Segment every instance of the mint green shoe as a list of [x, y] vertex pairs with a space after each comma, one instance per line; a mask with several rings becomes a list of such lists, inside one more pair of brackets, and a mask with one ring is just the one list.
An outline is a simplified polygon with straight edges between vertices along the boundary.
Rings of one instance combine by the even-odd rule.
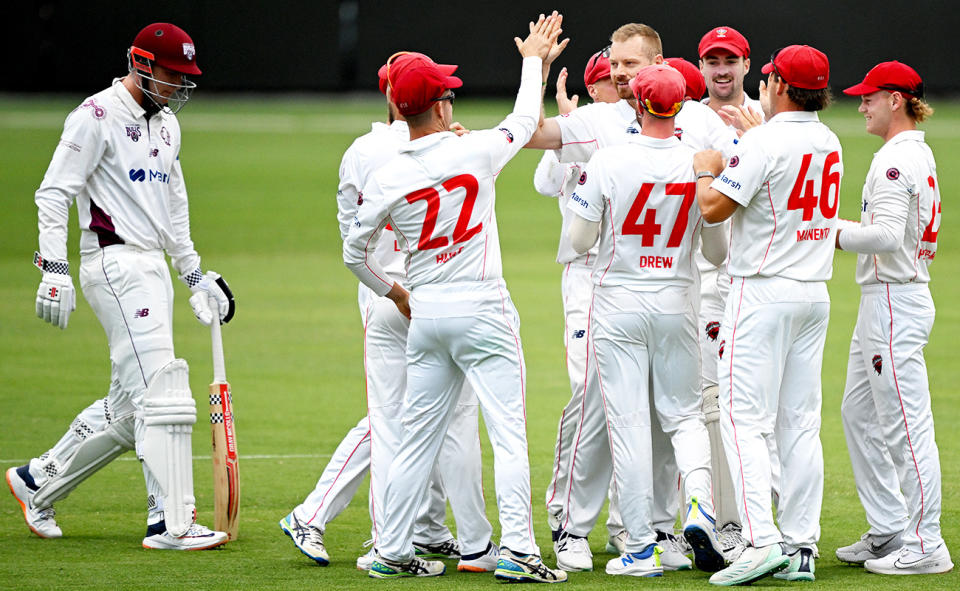
[[790, 562], [790, 557], [783, 552], [781, 544], [777, 543], [758, 548], [747, 547], [736, 561], [726, 568], [715, 573], [710, 578], [710, 584], [725, 586], [748, 584], [767, 576], [787, 566]]
[[539, 556], [532, 554], [527, 555], [515, 553], [507, 548], [501, 547], [495, 575], [496, 580], [513, 583], [561, 583], [567, 581], [567, 573], [560, 569], [549, 569], [542, 561]]

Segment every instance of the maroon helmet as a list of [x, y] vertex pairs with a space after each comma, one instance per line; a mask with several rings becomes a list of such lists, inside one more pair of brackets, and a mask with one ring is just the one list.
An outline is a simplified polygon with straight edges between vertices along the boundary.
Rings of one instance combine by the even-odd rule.
[[[184, 30], [170, 23], [153, 23], [142, 29], [137, 35], [128, 53], [128, 68], [131, 73], [135, 71], [138, 76], [137, 86], [160, 108], [167, 107], [174, 113], [178, 112], [189, 98], [190, 92], [197, 86], [194, 82], [187, 80], [186, 75], [200, 75], [201, 71], [196, 63], [196, 50], [192, 39]], [[182, 84], [171, 84], [155, 80], [153, 68], [155, 64], [183, 75]], [[176, 90], [168, 99], [157, 92], [157, 85], [175, 86]], [[144, 86], [143, 81], [149, 82]]]

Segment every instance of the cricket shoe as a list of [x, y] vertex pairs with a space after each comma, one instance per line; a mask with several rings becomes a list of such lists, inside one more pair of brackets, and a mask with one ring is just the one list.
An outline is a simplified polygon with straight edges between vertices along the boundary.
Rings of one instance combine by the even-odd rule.
[[836, 549], [836, 557], [842, 562], [853, 564], [863, 565], [866, 560], [881, 558], [899, 549], [902, 545], [900, 533], [882, 536], [866, 533], [856, 543]]
[[593, 558], [587, 538], [571, 534], [567, 532], [563, 532], [558, 540], [556, 548], [556, 559], [558, 568], [568, 572], [587, 571], [593, 571]]
[[615, 535], [610, 536], [605, 547], [605, 551], [608, 553], [620, 555], [625, 553], [625, 547], [627, 536], [626, 530], [622, 530]]
[[650, 544], [641, 552], [633, 553], [625, 552], [620, 556], [607, 562], [605, 572], [611, 575], [622, 575], [642, 577], [658, 577], [663, 575], [664, 568], [661, 562], [662, 548], [656, 544]]
[[659, 558], [663, 570], [668, 571], [689, 570], [693, 567], [690, 559], [686, 556], [680, 543], [680, 539], [673, 534], [657, 530], [657, 544], [661, 551]]
[[950, 572], [954, 566], [945, 543], [941, 543], [933, 552], [925, 553], [914, 552], [904, 547], [881, 558], [865, 560], [864, 566], [867, 571], [879, 574], [898, 575], [938, 574]]
[[725, 562], [715, 527], [715, 520], [701, 508], [696, 497], [693, 497], [687, 507], [687, 513], [683, 529], [684, 536], [693, 550], [695, 564], [700, 571], [715, 572], [724, 568]]
[[28, 466], [12, 467], [6, 471], [6, 481], [11, 492], [21, 507], [26, 524], [33, 533], [42, 538], [62, 538], [62, 532], [55, 520], [55, 510], [51, 507], [39, 510], [32, 505], [32, 500], [37, 488], [32, 477], [29, 473]]
[[567, 581], [567, 573], [560, 569], [551, 569], [544, 565], [540, 557], [534, 554], [523, 554], [515, 553], [507, 548], [501, 547], [498, 561], [494, 577], [500, 581], [516, 583], [562, 583]]
[[363, 571], [369, 571], [375, 558], [375, 550], [373, 547], [374, 541], [371, 539], [364, 542], [363, 547], [370, 549], [364, 554], [358, 557], [356, 561], [356, 569]]
[[484, 551], [476, 553], [462, 555], [457, 566], [457, 571], [474, 572], [492, 572], [497, 569], [499, 554], [499, 547], [491, 542], [488, 542], [488, 546]]
[[321, 528], [301, 522], [293, 511], [279, 522], [279, 526], [286, 535], [290, 537], [298, 549], [309, 558], [313, 560], [320, 566], [327, 566], [329, 562], [329, 556], [324, 545], [323, 536], [324, 532]]
[[191, 525], [186, 533], [178, 537], [173, 536], [167, 531], [164, 519], [157, 523], [148, 526], [146, 534], [142, 542], [142, 546], [148, 549], [171, 550], [202, 550], [211, 549], [225, 544], [228, 540], [228, 535], [224, 532], [212, 530], [204, 526], [195, 523]]
[[413, 542], [413, 544], [416, 556], [425, 559], [460, 559], [461, 557], [459, 540], [451, 538], [437, 544], [425, 544]]
[[736, 560], [747, 546], [746, 541], [742, 535], [740, 525], [733, 523], [727, 523], [716, 533], [721, 547], [721, 552], [726, 564], [731, 564]]
[[816, 552], [813, 548], [801, 547], [794, 553], [790, 555], [790, 563], [778, 572], [774, 574], [774, 578], [792, 581], [815, 581], [815, 564]]
[[750, 547], [745, 548], [738, 559], [728, 567], [713, 574], [709, 580], [712, 585], [726, 586], [748, 584], [770, 575], [786, 566], [790, 563], [790, 557], [784, 553], [780, 544], [776, 543], [758, 548]]
[[405, 563], [390, 561], [376, 553], [368, 573], [371, 578], [388, 579], [406, 577], [429, 577], [442, 575], [445, 571], [445, 565], [440, 561], [427, 560], [415, 555], [410, 561]]

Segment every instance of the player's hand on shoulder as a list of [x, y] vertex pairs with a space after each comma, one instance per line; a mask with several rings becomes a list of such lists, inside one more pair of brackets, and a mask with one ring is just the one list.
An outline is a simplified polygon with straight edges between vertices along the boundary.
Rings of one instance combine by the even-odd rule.
[[76, 294], [66, 262], [48, 262], [44, 263], [49, 270], [44, 270], [42, 279], [38, 288], [36, 298], [36, 313], [38, 317], [62, 329], [67, 327], [70, 314], [76, 307]]
[[194, 313], [198, 320], [205, 325], [210, 325], [213, 321], [215, 314], [221, 324], [225, 324], [233, 318], [235, 311], [235, 303], [233, 295], [227, 283], [220, 274], [213, 271], [208, 271], [203, 275], [199, 268], [191, 273], [180, 277], [190, 288], [193, 293], [189, 300]]
[[459, 122], [452, 122], [449, 127], [448, 130], [454, 133], [459, 137], [470, 133], [470, 130], [466, 128]]
[[723, 158], [721, 152], [714, 150], [704, 150], [698, 152], [694, 155], [693, 162], [694, 172], [698, 174], [701, 172], [709, 172], [715, 176], [720, 174], [724, 167]]
[[552, 63], [562, 52], [569, 42], [569, 37], [561, 42], [557, 41], [562, 30], [561, 26], [563, 17], [555, 11], [549, 16], [540, 15], [538, 21], [529, 23], [529, 34], [523, 41], [518, 37], [513, 38], [522, 57], [539, 57], [543, 60], [545, 65]]
[[561, 70], [557, 78], [556, 87], [556, 98], [559, 114], [563, 115], [571, 112], [577, 108], [578, 104], [578, 94], [568, 98], [566, 87], [566, 83], [568, 75], [568, 71], [565, 66]]

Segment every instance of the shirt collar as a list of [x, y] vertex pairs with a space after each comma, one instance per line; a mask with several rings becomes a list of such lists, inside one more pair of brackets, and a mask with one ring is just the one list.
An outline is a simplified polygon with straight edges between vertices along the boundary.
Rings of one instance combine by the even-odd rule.
[[424, 151], [431, 148], [440, 142], [451, 137], [457, 137], [453, 132], [445, 131], [447, 132], [435, 132], [410, 141], [399, 149], [400, 153], [415, 153]]
[[817, 111], [784, 111], [773, 116], [768, 122], [820, 122]]
[[115, 94], [120, 103], [125, 106], [130, 113], [136, 118], [144, 117], [146, 112], [142, 106], [134, 100], [128, 89], [123, 85], [122, 78], [116, 78], [113, 82], [112, 87]]
[[920, 130], [907, 130], [899, 133], [889, 140], [889, 144], [899, 143], [909, 141], [917, 141], [924, 142], [925, 132]]

